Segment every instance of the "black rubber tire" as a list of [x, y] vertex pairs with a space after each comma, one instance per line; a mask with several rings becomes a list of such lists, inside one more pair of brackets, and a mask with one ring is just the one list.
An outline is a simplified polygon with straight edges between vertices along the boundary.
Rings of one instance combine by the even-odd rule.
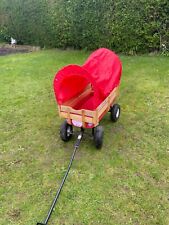
[[65, 142], [69, 141], [71, 138], [72, 137], [73, 129], [72, 125], [69, 125], [66, 120], [62, 123], [62, 124], [60, 128], [60, 135], [61, 139]]
[[97, 149], [101, 149], [101, 148], [103, 144], [104, 131], [102, 126], [98, 126], [94, 128], [94, 142], [95, 146]]
[[110, 117], [113, 122], [115, 122], [119, 119], [121, 110], [120, 109], [120, 105], [119, 104], [115, 104], [111, 107], [110, 112]]

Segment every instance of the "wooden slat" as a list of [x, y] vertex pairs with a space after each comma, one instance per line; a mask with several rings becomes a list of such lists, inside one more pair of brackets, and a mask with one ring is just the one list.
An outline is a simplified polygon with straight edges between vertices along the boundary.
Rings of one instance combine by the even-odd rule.
[[99, 116], [98, 118], [99, 113], [97, 108], [96, 111], [95, 118], [94, 122], [95, 120], [94, 124], [97, 124], [99, 121]]
[[[65, 106], [61, 105], [61, 111], [63, 112], [67, 112], [67, 110], [70, 110], [70, 112], [75, 114], [82, 115], [82, 109], [80, 110], [76, 110], [69, 106]], [[85, 110], [85, 115], [88, 116], [93, 117], [94, 115], [94, 111], [89, 110]]]
[[61, 109], [60, 111], [61, 106], [59, 105], [58, 106], [58, 110], [60, 118], [61, 117], [60, 113]]
[[119, 87], [116, 87], [104, 101], [98, 106], [96, 110], [92, 111], [93, 110], [87, 110], [83, 109], [79, 110], [76, 110], [69, 106], [60, 105], [58, 108], [59, 108], [59, 116], [70, 120], [72, 119], [83, 123], [83, 127], [85, 124], [85, 122], [89, 123], [93, 123], [95, 126], [98, 125], [100, 116], [109, 110], [111, 105], [115, 102], [116, 99], [119, 94]]
[[118, 87], [116, 87], [110, 94], [97, 108], [99, 111], [108, 103], [108, 97], [110, 102], [109, 101], [110, 106], [113, 102], [114, 96], [116, 96], [117, 98], [118, 92]]
[[82, 110], [82, 124], [84, 128], [85, 126], [85, 110]]
[[76, 96], [67, 101], [64, 102], [63, 105], [73, 107], [75, 107], [78, 103], [79, 102], [83, 99], [87, 97], [89, 95], [93, 93], [93, 90], [91, 84], [89, 84], [82, 93], [78, 95], [78, 97]]
[[67, 114], [68, 123], [71, 124], [70, 111], [70, 109], [68, 107]]
[[[82, 122], [82, 115], [78, 115], [70, 113], [70, 119], [76, 120], [77, 121]], [[85, 116], [84, 118], [84, 122], [91, 123], [93, 122], [93, 118], [91, 117], [89, 117]], [[61, 117], [66, 118], [67, 118], [67, 113], [65, 112], [61, 112]]]
[[111, 105], [112, 105], [115, 100], [117, 96], [117, 90], [117, 89], [113, 91], [115, 92], [113, 92], [105, 99], [104, 104], [102, 108], [100, 106], [98, 117], [100, 117], [104, 112], [109, 110]]

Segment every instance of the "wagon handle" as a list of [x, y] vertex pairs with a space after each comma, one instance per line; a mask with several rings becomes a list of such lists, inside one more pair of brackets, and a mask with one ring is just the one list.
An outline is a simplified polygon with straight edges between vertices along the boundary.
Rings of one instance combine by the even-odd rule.
[[40, 223], [39, 221], [37, 224], [38, 225], [47, 225], [48, 222], [54, 209], [59, 197], [62, 190], [64, 184], [68, 175], [74, 159], [76, 152], [80, 145], [80, 143], [82, 139], [84, 131], [82, 128], [81, 131], [77, 138], [76, 142], [74, 146], [74, 150], [71, 157], [68, 167], [68, 168], [64, 176], [60, 185], [60, 186], [57, 191], [54, 199], [48, 212], [47, 217], [46, 217], [44, 222]]

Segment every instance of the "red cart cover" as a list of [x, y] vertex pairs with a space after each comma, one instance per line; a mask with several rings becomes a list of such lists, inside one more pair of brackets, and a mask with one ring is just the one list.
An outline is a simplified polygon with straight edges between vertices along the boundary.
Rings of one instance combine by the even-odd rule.
[[82, 66], [76, 65], [69, 65], [59, 70], [54, 79], [54, 90], [57, 102], [60, 105], [64, 104], [64, 102], [70, 99], [79, 95], [85, 89], [88, 84], [91, 84], [94, 92], [92, 96], [84, 102], [82, 104], [78, 109], [87, 109], [92, 110], [96, 109], [99, 104], [108, 96], [113, 89], [119, 85], [122, 71], [122, 66], [120, 60], [117, 55], [113, 52], [105, 48], [100, 48], [92, 53], [87, 60]]

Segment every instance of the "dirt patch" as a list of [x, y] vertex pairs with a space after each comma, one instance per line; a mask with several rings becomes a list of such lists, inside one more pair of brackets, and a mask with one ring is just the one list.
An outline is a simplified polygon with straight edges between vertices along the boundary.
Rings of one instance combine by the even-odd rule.
[[14, 220], [19, 219], [21, 214], [21, 211], [18, 209], [12, 209], [8, 214], [11, 219]]
[[6, 48], [1, 48], [0, 46], [0, 56], [2, 56], [10, 54], [19, 53], [25, 53], [29, 51], [25, 50], [21, 50]]
[[14, 47], [10, 46], [12, 45], [5, 44], [5, 45], [0, 46], [0, 56], [4, 56], [10, 54], [22, 53], [26, 53], [35, 51], [39, 51], [40, 49], [40, 47], [30, 46], [23, 45], [22, 47], [22, 45], [18, 45]]

